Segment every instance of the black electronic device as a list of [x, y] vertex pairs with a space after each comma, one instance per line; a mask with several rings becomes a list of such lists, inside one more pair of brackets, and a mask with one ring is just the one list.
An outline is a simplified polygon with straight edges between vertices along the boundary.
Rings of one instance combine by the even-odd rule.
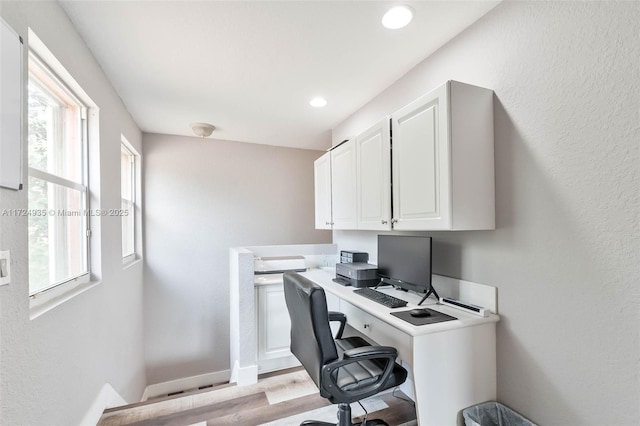
[[429, 310], [427, 309], [413, 309], [410, 311], [409, 312], [412, 317], [426, 317], [431, 316], [431, 314]]
[[334, 281], [340, 284], [356, 287], [372, 287], [378, 285], [380, 281], [378, 277], [376, 265], [366, 263], [358, 262], [356, 263], [340, 263], [336, 264], [336, 277]]
[[418, 305], [422, 304], [426, 298], [432, 294], [439, 300], [439, 296], [432, 286], [431, 258], [432, 241], [430, 237], [418, 236], [378, 235], [378, 275], [381, 280], [381, 284], [389, 284], [404, 290], [410, 290], [420, 293], [426, 293]]
[[340, 252], [340, 263], [364, 263], [368, 262], [369, 258], [368, 253], [364, 252], [354, 251], [344, 251], [344, 250]]
[[406, 301], [394, 297], [370, 288], [361, 288], [353, 291], [355, 293], [388, 307], [391, 308], [403, 307], [407, 305]]

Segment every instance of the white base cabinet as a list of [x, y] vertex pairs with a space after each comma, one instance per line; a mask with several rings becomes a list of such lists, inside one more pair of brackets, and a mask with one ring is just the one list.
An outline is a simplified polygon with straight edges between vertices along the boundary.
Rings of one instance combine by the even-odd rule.
[[[262, 373], [284, 369], [300, 365], [300, 363], [290, 351], [290, 320], [284, 294], [283, 283], [263, 284], [255, 287], [257, 313], [256, 317], [257, 343], [257, 358], [258, 372]], [[332, 294], [326, 294], [328, 311], [340, 311], [340, 300]], [[331, 327], [334, 334], [339, 330], [339, 323], [332, 323]]]
[[493, 126], [493, 91], [459, 82], [450, 81], [392, 114], [393, 226], [393, 230], [472, 230], [495, 229], [495, 202]]
[[284, 296], [283, 284], [277, 284], [261, 285], [256, 288], [256, 292], [258, 348], [257, 362], [259, 372], [267, 372], [299, 365], [299, 361], [290, 353], [290, 320]]

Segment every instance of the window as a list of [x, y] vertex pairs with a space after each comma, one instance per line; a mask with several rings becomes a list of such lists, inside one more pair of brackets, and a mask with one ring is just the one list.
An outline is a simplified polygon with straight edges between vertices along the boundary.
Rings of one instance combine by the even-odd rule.
[[28, 109], [28, 208], [29, 268], [29, 294], [33, 297], [48, 290], [70, 283], [83, 283], [89, 281], [88, 216], [87, 121], [87, 108], [50, 68], [31, 51], [29, 59]]
[[122, 234], [122, 247], [123, 263], [128, 263], [136, 259], [136, 223], [138, 206], [136, 199], [137, 176], [139, 161], [139, 155], [128, 142], [124, 137], [122, 137], [121, 152], [121, 200]]

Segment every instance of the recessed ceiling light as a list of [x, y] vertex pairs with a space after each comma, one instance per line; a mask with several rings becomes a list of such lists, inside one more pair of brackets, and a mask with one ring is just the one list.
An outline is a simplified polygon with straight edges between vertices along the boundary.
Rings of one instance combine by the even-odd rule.
[[399, 29], [404, 27], [410, 23], [413, 17], [413, 10], [408, 6], [396, 6], [392, 8], [383, 16], [382, 21], [383, 26], [389, 29]]
[[327, 101], [324, 98], [320, 97], [316, 97], [312, 99], [311, 98], [310, 104], [311, 106], [321, 108], [319, 107], [323, 107], [327, 105]]

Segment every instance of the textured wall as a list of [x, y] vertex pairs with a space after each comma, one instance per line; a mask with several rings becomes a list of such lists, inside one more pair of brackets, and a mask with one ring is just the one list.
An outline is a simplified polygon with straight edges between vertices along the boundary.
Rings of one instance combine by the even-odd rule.
[[[549, 424], [637, 425], [640, 414], [640, 223], [640, 152], [640, 2], [506, 2], [497, 7], [406, 75], [334, 130], [334, 142], [362, 130], [385, 114], [390, 113], [450, 78], [494, 89], [497, 230], [484, 232], [430, 233], [434, 238], [434, 272], [499, 287], [501, 321], [498, 325], [498, 399], [540, 424]], [[343, 249], [375, 249], [375, 232], [335, 231], [333, 240]]]
[[314, 230], [313, 162], [320, 152], [207, 139], [145, 134], [143, 138], [145, 169], [144, 183], [146, 268], [145, 273], [145, 342], [148, 380], [150, 384], [229, 369], [229, 248], [239, 246], [316, 243], [331, 242], [331, 232]]
[[[145, 385], [142, 319], [142, 262], [124, 270], [122, 265], [120, 217], [104, 217], [94, 229], [94, 241], [98, 241], [99, 249], [92, 254], [101, 266], [102, 283], [33, 320], [29, 319], [27, 217], [1, 216], [0, 221], [0, 249], [10, 249], [12, 254], [12, 283], [0, 288], [0, 401], [0, 425], [72, 425], [80, 422], [105, 383], [109, 383], [128, 401], [138, 400]], [[98, 195], [91, 208], [120, 208], [120, 135], [124, 134], [133, 145], [141, 148], [141, 134], [124, 106], [79, 36], [56, 2], [0, 2], [0, 14], [25, 40], [25, 59], [28, 45], [27, 28], [31, 28], [100, 108], [100, 141], [94, 141], [92, 155], [99, 159], [92, 170], [94, 195]], [[0, 189], [0, 209], [27, 209], [27, 190], [18, 192]]]

